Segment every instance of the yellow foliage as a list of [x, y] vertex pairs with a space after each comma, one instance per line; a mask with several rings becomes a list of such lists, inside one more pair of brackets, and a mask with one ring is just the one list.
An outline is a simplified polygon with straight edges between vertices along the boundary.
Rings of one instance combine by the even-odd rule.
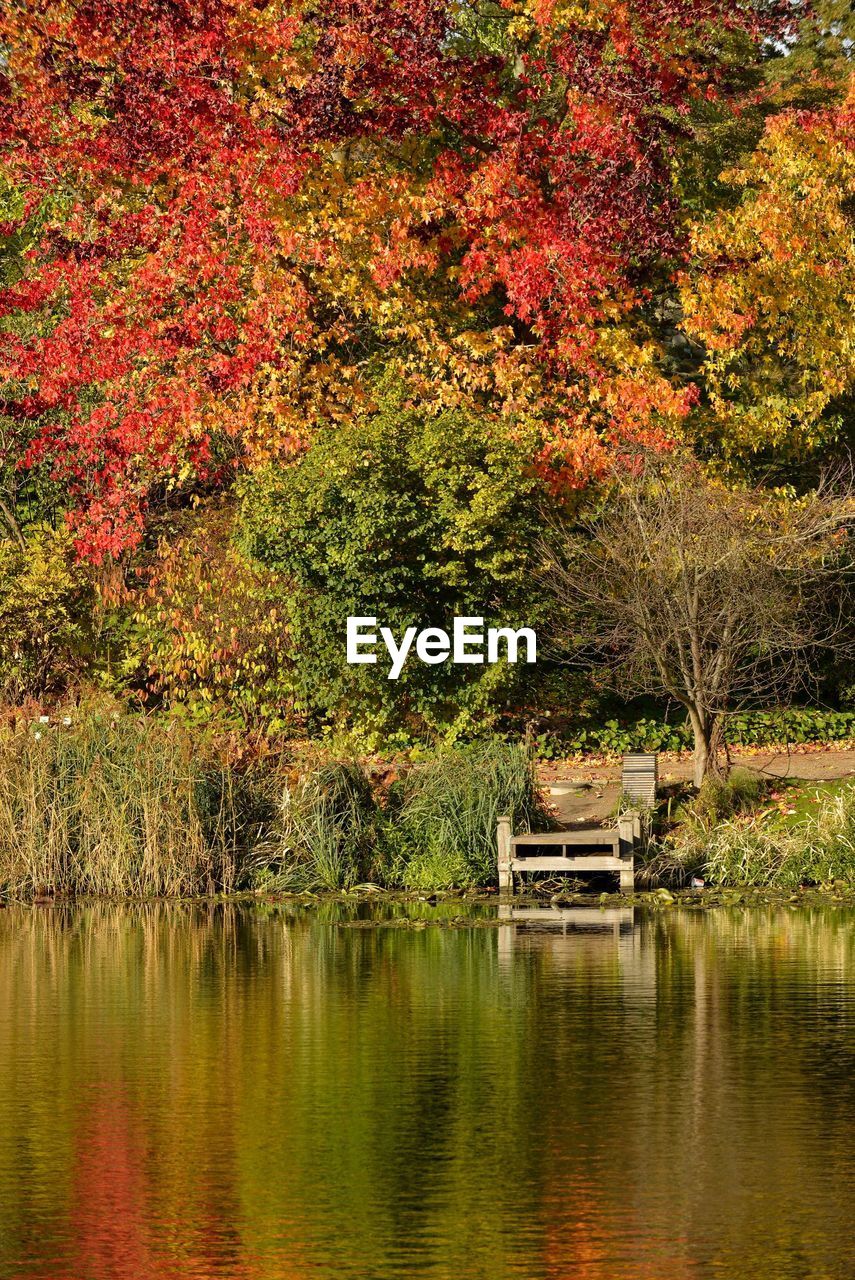
[[0, 690], [11, 699], [44, 692], [48, 682], [59, 684], [74, 664], [77, 649], [85, 633], [84, 621], [90, 589], [85, 568], [75, 562], [71, 536], [64, 530], [57, 531], [45, 525], [30, 531], [25, 549], [12, 539], [0, 539], [0, 634], [3, 640], [0, 656]]
[[835, 404], [855, 389], [855, 81], [848, 99], [841, 107], [814, 113], [785, 112], [771, 120], [751, 161], [723, 176], [742, 192], [739, 203], [694, 228], [692, 240], [699, 271], [683, 280], [682, 294], [686, 331], [706, 346], [705, 372], [717, 434], [728, 452], [743, 453], [771, 447], [797, 450], [823, 445], [836, 430]]

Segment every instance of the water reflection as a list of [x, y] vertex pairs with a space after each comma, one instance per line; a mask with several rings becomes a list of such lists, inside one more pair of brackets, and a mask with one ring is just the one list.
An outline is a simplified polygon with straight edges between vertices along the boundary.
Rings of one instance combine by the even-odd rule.
[[84, 1280], [148, 1277], [496, 1277], [629, 1279], [639, 1277], [842, 1278], [855, 1274], [850, 1222], [854, 1185], [853, 913], [841, 911], [640, 912], [631, 908], [501, 909], [501, 918], [460, 927], [458, 906], [418, 908], [433, 928], [395, 928], [395, 909], [355, 910], [158, 904], [152, 906], [0, 911], [0, 1276]]

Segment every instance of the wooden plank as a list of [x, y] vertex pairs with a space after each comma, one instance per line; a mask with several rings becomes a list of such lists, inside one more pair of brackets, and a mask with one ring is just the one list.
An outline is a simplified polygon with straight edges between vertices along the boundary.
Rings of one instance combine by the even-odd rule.
[[571, 857], [541, 856], [533, 856], [522, 859], [511, 859], [511, 872], [534, 871], [606, 871], [620, 873], [632, 865], [632, 859], [622, 859], [615, 855], [596, 854], [588, 855], [576, 855]]
[[535, 845], [547, 846], [552, 845], [603, 845], [616, 847], [619, 838], [616, 829], [591, 828], [553, 832], [526, 834], [513, 837], [511, 841], [512, 848]]

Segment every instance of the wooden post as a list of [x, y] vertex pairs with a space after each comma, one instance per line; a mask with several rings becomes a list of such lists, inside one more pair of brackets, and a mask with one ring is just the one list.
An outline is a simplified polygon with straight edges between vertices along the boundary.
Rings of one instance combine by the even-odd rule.
[[513, 875], [511, 867], [511, 840], [512, 836], [511, 821], [510, 816], [499, 816], [497, 826], [498, 880], [500, 894], [513, 893]]
[[634, 863], [635, 829], [638, 816], [630, 812], [620, 816], [618, 820], [619, 855], [623, 863], [619, 872], [619, 887], [621, 893], [632, 893], [634, 889]]

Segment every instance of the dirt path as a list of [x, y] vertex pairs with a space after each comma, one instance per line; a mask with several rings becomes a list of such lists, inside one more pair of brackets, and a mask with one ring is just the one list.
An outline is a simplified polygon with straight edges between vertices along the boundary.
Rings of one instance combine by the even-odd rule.
[[[569, 824], [601, 821], [614, 813], [620, 794], [620, 763], [609, 764], [593, 761], [546, 762], [539, 768], [539, 777], [557, 811], [559, 821]], [[855, 777], [855, 750], [813, 749], [802, 747], [785, 750], [766, 749], [732, 756], [733, 764], [756, 772], [765, 777], [794, 778], [815, 781]], [[659, 777], [662, 784], [690, 779], [692, 775], [692, 757], [663, 752], [659, 758]]]

